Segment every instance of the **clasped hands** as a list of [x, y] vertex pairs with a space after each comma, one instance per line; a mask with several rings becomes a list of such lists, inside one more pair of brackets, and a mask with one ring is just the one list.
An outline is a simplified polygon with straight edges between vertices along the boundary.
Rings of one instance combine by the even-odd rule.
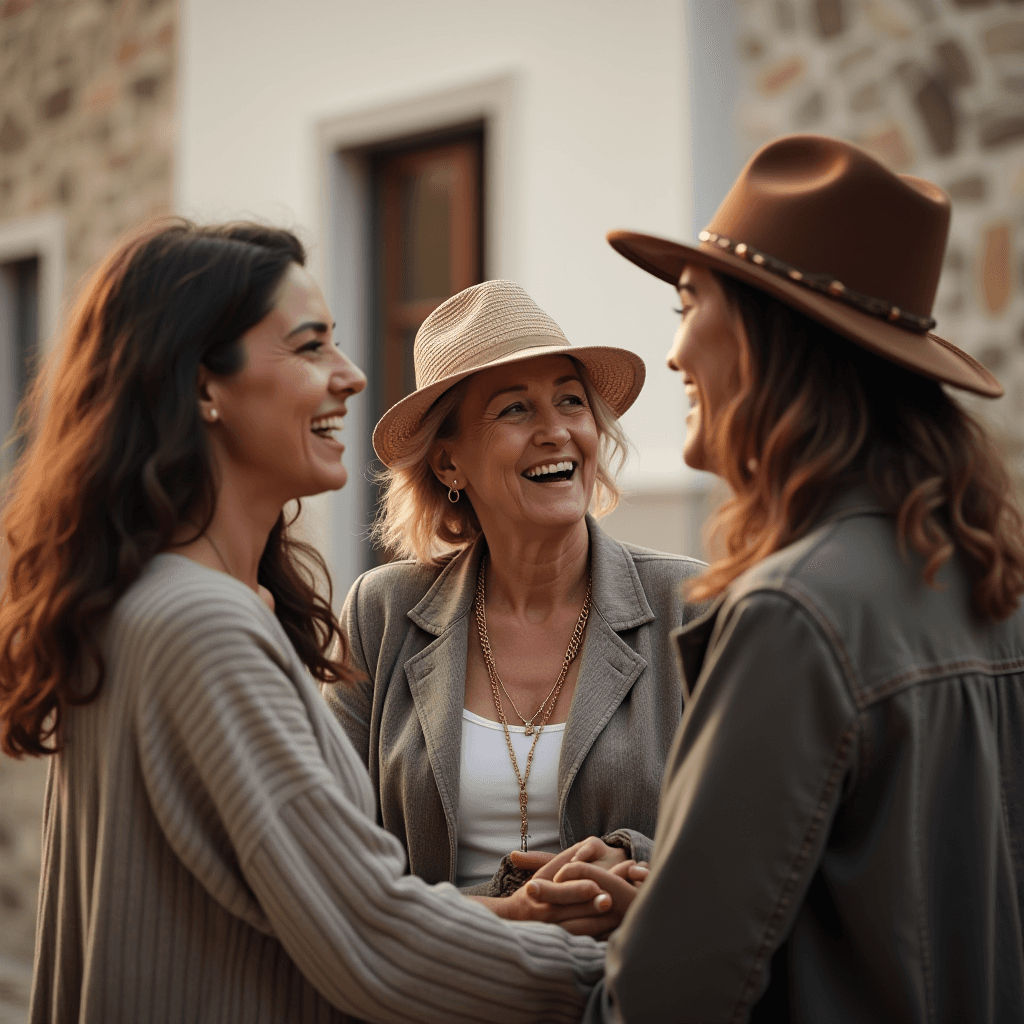
[[512, 920], [532, 920], [558, 924], [571, 933], [602, 939], [617, 927], [648, 873], [647, 865], [626, 858], [625, 850], [609, 846], [597, 837], [590, 837], [557, 854], [513, 851], [511, 857], [516, 867], [535, 871], [534, 876], [510, 897], [473, 897], [501, 917]]

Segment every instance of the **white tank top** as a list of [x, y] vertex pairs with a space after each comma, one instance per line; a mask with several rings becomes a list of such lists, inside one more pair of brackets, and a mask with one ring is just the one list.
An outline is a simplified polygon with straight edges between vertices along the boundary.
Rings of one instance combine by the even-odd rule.
[[[458, 823], [457, 885], [462, 886], [474, 885], [490, 880], [504, 855], [520, 848], [521, 821], [518, 785], [501, 725], [463, 709]], [[559, 836], [557, 774], [565, 723], [546, 725], [538, 739], [527, 787], [530, 849], [555, 853], [560, 849]], [[509, 726], [509, 732], [521, 773], [525, 773], [526, 761], [535, 736], [527, 737], [523, 726]]]

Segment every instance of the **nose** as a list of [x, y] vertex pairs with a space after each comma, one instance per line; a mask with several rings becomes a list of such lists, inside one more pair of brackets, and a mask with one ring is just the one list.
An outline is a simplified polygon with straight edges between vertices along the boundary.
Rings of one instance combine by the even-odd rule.
[[329, 387], [333, 394], [356, 394], [364, 390], [367, 384], [367, 378], [364, 372], [358, 367], [343, 353], [338, 350], [338, 365], [331, 374]]
[[556, 409], [548, 408], [538, 416], [535, 437], [535, 442], [539, 445], [547, 444], [561, 446], [570, 438], [570, 432], [567, 425]]
[[681, 336], [682, 332], [681, 324], [677, 329], [666, 359], [668, 368], [675, 372], [681, 372], [682, 367], [679, 361], [682, 340]]

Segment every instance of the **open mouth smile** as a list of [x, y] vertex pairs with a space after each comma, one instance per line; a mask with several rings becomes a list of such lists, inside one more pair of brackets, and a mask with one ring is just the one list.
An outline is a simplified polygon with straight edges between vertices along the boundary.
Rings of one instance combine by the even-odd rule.
[[538, 465], [526, 470], [521, 474], [524, 478], [540, 483], [571, 480], [578, 466], [577, 462], [573, 460], [561, 460], [561, 461]]
[[312, 420], [311, 425], [311, 431], [316, 435], [322, 438], [339, 443], [339, 439], [334, 435], [343, 431], [343, 424], [344, 416], [340, 414], [334, 414], [326, 416], [318, 417]]

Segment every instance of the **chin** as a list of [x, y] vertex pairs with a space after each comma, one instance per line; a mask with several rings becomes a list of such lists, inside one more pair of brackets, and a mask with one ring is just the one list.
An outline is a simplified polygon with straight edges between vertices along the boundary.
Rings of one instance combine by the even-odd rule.
[[539, 527], [554, 529], [561, 528], [566, 529], [574, 527], [585, 518], [588, 507], [570, 506], [565, 506], [544, 511], [531, 517], [532, 521]]
[[699, 433], [687, 435], [682, 452], [683, 462], [689, 467], [696, 470], [707, 470], [708, 466], [703, 438]]
[[323, 493], [339, 490], [344, 487], [348, 479], [348, 473], [343, 467], [339, 467], [328, 473], [321, 473], [308, 480], [301, 489], [301, 493], [295, 497], [310, 497]]

